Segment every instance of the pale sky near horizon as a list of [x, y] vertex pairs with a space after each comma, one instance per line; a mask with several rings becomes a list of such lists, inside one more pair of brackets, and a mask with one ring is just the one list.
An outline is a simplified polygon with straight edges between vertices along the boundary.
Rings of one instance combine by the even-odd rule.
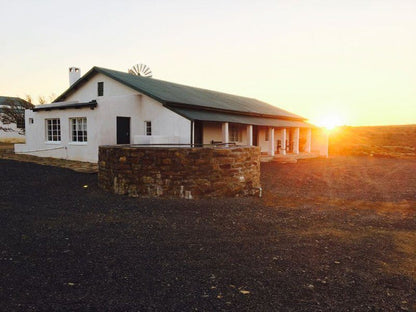
[[305, 117], [318, 124], [323, 124], [325, 119], [348, 125], [416, 124], [416, 0], [290, 0], [228, 1], [224, 0], [138, 1], [50, 1], [0, 0], [0, 95], [24, 97], [27, 93], [36, 100], [39, 96], [59, 95], [68, 88], [68, 68], [72, 66], [80, 67], [83, 75], [94, 66], [124, 71], [138, 63], [145, 63], [152, 69], [154, 78], [219, 91], [256, 98]]

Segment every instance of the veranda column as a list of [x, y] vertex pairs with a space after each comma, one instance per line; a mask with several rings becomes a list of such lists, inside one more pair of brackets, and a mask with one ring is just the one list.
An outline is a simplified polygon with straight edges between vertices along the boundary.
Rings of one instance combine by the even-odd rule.
[[292, 144], [294, 144], [293, 149], [293, 153], [298, 154], [299, 154], [299, 138], [300, 130], [299, 128], [295, 128], [294, 130], [293, 137], [294, 135], [293, 139], [294, 143]]
[[311, 151], [311, 142], [312, 132], [311, 128], [307, 128], [306, 142], [305, 151], [308, 153], [312, 152]]
[[222, 122], [222, 143], [229, 143], [229, 126], [228, 122], [224, 122], [223, 124]]
[[269, 133], [269, 148], [270, 156], [274, 156], [275, 154], [275, 150], [274, 133], [274, 129], [275, 128], [271, 127], [268, 129]]
[[251, 125], [247, 125], [247, 144], [248, 146], [252, 146], [253, 144], [253, 126]]
[[282, 136], [281, 151], [280, 151], [282, 155], [286, 155], [286, 147], [287, 133], [286, 128], [283, 128], [282, 131]]

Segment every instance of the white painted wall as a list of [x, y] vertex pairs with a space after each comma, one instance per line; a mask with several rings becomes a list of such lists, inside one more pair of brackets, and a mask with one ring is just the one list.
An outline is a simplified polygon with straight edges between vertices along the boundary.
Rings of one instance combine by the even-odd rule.
[[[211, 144], [211, 140], [218, 142], [224, 142], [223, 133], [222, 135], [223, 128], [222, 130], [223, 123], [221, 122], [203, 122], [203, 144]], [[249, 144], [248, 140], [247, 131], [247, 125], [238, 125], [240, 128], [240, 133], [241, 137], [240, 141], [236, 142], [234, 142], [238, 145], [247, 145]], [[229, 128], [231, 124], [232, 123], [229, 123]]]
[[212, 139], [213, 140], [217, 142], [222, 142], [222, 123], [218, 122], [203, 122], [203, 144], [211, 144]]
[[313, 130], [312, 128], [311, 141], [311, 152], [313, 153], [317, 153], [322, 156], [328, 157], [328, 134], [324, 129], [320, 128], [314, 128]]
[[241, 137], [241, 141], [237, 142], [235, 142], [239, 145], [249, 145], [247, 133], [247, 125], [240, 125]]
[[[70, 101], [89, 102], [97, 99], [97, 107], [93, 110], [88, 108], [42, 111], [34, 112], [26, 109], [26, 144], [15, 144], [15, 151], [39, 156], [98, 162], [98, 146], [116, 144], [116, 117], [130, 117], [130, 133], [131, 143], [139, 143], [146, 141], [157, 143], [172, 141], [172, 144], [190, 144], [191, 128], [190, 121], [166, 108], [160, 103], [102, 74], [97, 74], [65, 100]], [[88, 143], [70, 143], [70, 119], [74, 117], [86, 117], [88, 128]], [[224, 141], [222, 135], [222, 122], [203, 122], [203, 143], [208, 145], [212, 141]], [[60, 118], [61, 124], [61, 142], [46, 142], [46, 122], [47, 118]], [[327, 152], [327, 136], [323, 137], [317, 134], [312, 136], [312, 151], [318, 149], [321, 154]], [[258, 127], [258, 144], [263, 152], [269, 153], [270, 142], [265, 140], [265, 133], [269, 127]], [[152, 121], [152, 139], [145, 140], [145, 121]], [[248, 145], [246, 126], [242, 124], [241, 129], [242, 140], [237, 144]], [[104, 82], [104, 96], [97, 97], [97, 82]], [[279, 137], [279, 131], [276, 131], [275, 142]], [[33, 119], [34, 123], [29, 123], [29, 118]]]
[[152, 136], [146, 135], [134, 135], [133, 142], [133, 144], [180, 144], [180, 137], [176, 136], [168, 136], [150, 135]]
[[310, 152], [311, 140], [311, 128], [300, 128], [299, 148], [299, 151], [302, 152]]
[[[98, 138], [97, 127], [98, 120], [97, 117], [97, 109], [93, 110], [85, 107], [80, 109], [72, 109], [33, 112], [32, 110], [25, 110], [26, 136], [26, 144], [15, 144], [15, 153], [23, 153], [43, 157], [49, 157], [96, 162], [97, 158], [98, 145], [96, 143]], [[87, 131], [88, 143], [80, 143], [70, 142], [71, 135], [70, 128], [70, 123], [69, 119], [75, 117], [87, 117]], [[47, 130], [46, 121], [48, 118], [59, 118], [61, 127], [61, 142], [48, 142], [47, 139], [46, 128]], [[33, 123], [29, 123], [29, 118], [33, 118]]]
[[265, 141], [266, 131], [268, 131], [268, 127], [263, 127], [259, 126], [258, 129], [258, 145], [261, 149], [261, 153], [268, 153], [269, 149], [269, 141]]
[[166, 108], [160, 103], [145, 95], [142, 95], [142, 102], [140, 106], [139, 113], [141, 120], [138, 127], [138, 132], [134, 134], [145, 134], [145, 121], [152, 121], [152, 135], [159, 136], [170, 136], [179, 137], [179, 143], [184, 144], [190, 144], [191, 130], [191, 121], [181, 116]]
[[[190, 121], [166, 108], [160, 103], [101, 74], [97, 74], [81, 88], [68, 97], [66, 101], [88, 102], [92, 100], [97, 100], [97, 107], [93, 110], [88, 108], [41, 111], [35, 112], [26, 109], [25, 119], [26, 123], [26, 144], [19, 144], [15, 146], [15, 151], [43, 157], [51, 157], [85, 161], [98, 162], [98, 146], [116, 144], [116, 123], [117, 117], [130, 117], [130, 133], [131, 143], [135, 142], [133, 137], [145, 134], [145, 121], [152, 121], [152, 133], [156, 141], [160, 141], [160, 137], [175, 137], [174, 143], [190, 144]], [[71, 134], [70, 129], [70, 121], [72, 117], [87, 117], [88, 143], [70, 143]], [[46, 120], [50, 118], [59, 118], [61, 125], [61, 142], [46, 142]], [[104, 82], [104, 96], [97, 97], [97, 82]], [[29, 123], [29, 118], [33, 118], [33, 123]]]
[[[102, 74], [98, 73], [91, 78], [79, 89], [65, 99], [65, 101], [73, 101], [88, 102], [95, 99], [100, 98], [109, 97], [116, 96], [133, 95], [138, 94], [138, 92], [110, 78]], [[101, 97], [97, 97], [97, 86], [98, 82], [104, 82], [104, 95]]]
[[[145, 126], [144, 121], [152, 121], [152, 134], [157, 138], [170, 136], [175, 138], [174, 144], [179, 143], [190, 144], [190, 121], [180, 116], [166, 108], [160, 103], [144, 95], [136, 94], [117, 96], [103, 96], [97, 98], [97, 106], [93, 111], [89, 108], [42, 111], [34, 112], [28, 109], [25, 116], [27, 131], [26, 144], [15, 145], [15, 151], [43, 157], [50, 157], [93, 162], [98, 162], [98, 145], [112, 145], [117, 143], [116, 136], [116, 123], [117, 117], [130, 117], [130, 143], [134, 143], [134, 136], [145, 135]], [[71, 143], [70, 121], [71, 117], [87, 117], [88, 143]], [[46, 120], [50, 118], [59, 118], [61, 125], [61, 142], [46, 142]], [[33, 118], [33, 124], [29, 124], [29, 118]]]
[[[276, 150], [277, 153], [283, 155], [286, 153], [285, 148], [285, 140], [288, 138], [286, 137], [285, 136], [285, 129], [286, 129], [286, 136], [287, 134], [287, 128], [277, 128], [275, 132]], [[279, 149], [278, 146], [277, 141], [279, 140], [281, 141], [281, 145]]]

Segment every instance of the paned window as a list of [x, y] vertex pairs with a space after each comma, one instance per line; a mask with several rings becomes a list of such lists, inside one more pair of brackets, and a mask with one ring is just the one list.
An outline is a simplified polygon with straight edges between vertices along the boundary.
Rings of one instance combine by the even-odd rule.
[[60, 142], [61, 140], [61, 130], [60, 119], [58, 118], [54, 118], [56, 119], [46, 119], [46, 137], [47, 141], [52, 142]]
[[229, 141], [232, 142], [241, 142], [242, 140], [242, 131], [240, 126], [235, 124], [230, 124], [229, 127]]
[[86, 117], [83, 117], [79, 118], [70, 118], [71, 132], [71, 141], [74, 142], [87, 142], [87, 119]]
[[152, 134], [152, 128], [151, 121], [145, 121], [145, 133], [147, 136], [151, 136]]
[[97, 95], [99, 96], [103, 96], [104, 94], [104, 82], [98, 82], [97, 87]]

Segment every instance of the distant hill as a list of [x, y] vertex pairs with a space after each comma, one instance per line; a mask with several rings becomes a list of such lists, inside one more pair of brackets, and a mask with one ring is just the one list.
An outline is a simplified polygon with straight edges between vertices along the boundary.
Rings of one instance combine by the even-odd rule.
[[402, 126], [379, 126], [357, 127], [344, 126], [332, 131], [329, 136], [329, 155], [364, 155], [378, 157], [416, 158], [416, 125], [404, 125]]

